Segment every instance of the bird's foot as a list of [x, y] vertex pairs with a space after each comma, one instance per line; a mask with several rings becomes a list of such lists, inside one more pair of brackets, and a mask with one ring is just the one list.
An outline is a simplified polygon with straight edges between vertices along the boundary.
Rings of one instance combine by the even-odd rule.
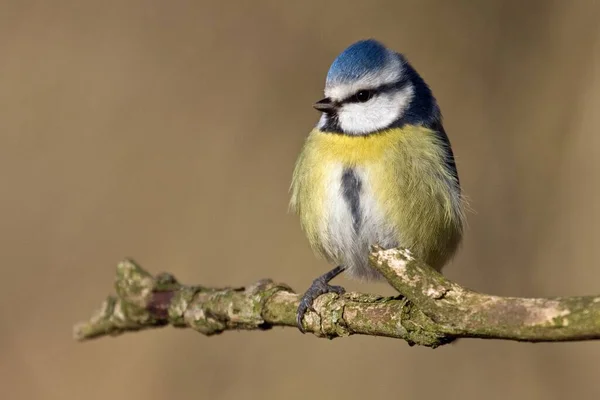
[[329, 285], [328, 282], [331, 278], [327, 279], [328, 277], [324, 275], [314, 280], [312, 284], [304, 294], [301, 299], [297, 312], [297, 326], [302, 333], [306, 333], [303, 324], [303, 319], [307, 311], [310, 310], [314, 312], [313, 303], [320, 295], [328, 293], [336, 293], [340, 295], [345, 293], [345, 289], [341, 286]]

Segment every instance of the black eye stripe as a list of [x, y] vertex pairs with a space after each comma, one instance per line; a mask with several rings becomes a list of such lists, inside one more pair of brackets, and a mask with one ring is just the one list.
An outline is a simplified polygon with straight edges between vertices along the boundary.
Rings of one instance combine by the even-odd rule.
[[348, 102], [358, 102], [363, 103], [371, 99], [374, 95], [374, 91], [372, 90], [361, 90], [348, 99]]
[[384, 93], [388, 93], [394, 91], [404, 88], [408, 83], [408, 79], [403, 77], [398, 81], [383, 85], [379, 86], [376, 88], [369, 88], [361, 89], [339, 102], [339, 104], [353, 103], [364, 102], [356, 97], [362, 92], [368, 92], [369, 96], [368, 100], [376, 96]]

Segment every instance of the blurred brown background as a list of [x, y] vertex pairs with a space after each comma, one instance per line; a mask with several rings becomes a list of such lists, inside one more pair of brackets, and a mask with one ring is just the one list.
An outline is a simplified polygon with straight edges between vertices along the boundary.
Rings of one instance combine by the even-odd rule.
[[[474, 209], [464, 247], [446, 274], [471, 288], [502, 295], [547, 296], [600, 293], [599, 251], [600, 139], [600, 5], [593, 1], [372, 1], [368, 2], [322, 1], [287, 2], [115, 1], [104, 2], [7, 0], [0, 2], [0, 166], [2, 181], [2, 286], [0, 297], [0, 386], [5, 399], [209, 399], [396, 398], [529, 399], [600, 399], [600, 342], [538, 345], [468, 339], [437, 350], [408, 347], [403, 341], [359, 336], [326, 342], [288, 328], [262, 332], [232, 332], [209, 339], [189, 331], [165, 329], [80, 344], [71, 340], [71, 324], [88, 317], [112, 289], [114, 266], [123, 256], [132, 256], [152, 272], [171, 271], [183, 282], [211, 285], [245, 285], [267, 276], [302, 290], [328, 266], [314, 258], [294, 216], [287, 213], [288, 188], [293, 165], [305, 136], [319, 117], [310, 104], [320, 98], [328, 65], [341, 50], [359, 38], [374, 37], [405, 53], [433, 88], [443, 110], [464, 186]], [[362, 284], [342, 278], [338, 281], [353, 290], [392, 293], [384, 284]]]

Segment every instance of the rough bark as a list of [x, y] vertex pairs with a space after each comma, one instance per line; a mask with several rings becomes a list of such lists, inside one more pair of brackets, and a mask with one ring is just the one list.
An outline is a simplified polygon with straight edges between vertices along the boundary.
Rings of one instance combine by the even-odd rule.
[[[351, 292], [341, 296], [332, 293], [321, 296], [314, 302], [314, 312], [308, 312], [304, 320], [305, 330], [321, 337], [331, 338], [360, 334], [403, 339], [410, 344], [436, 347], [462, 337], [541, 342], [590, 340], [600, 338], [600, 296], [590, 296], [555, 298], [520, 298], [486, 295], [465, 288], [449, 280], [425, 264], [413, 258], [409, 251], [401, 249], [385, 250], [376, 247], [371, 257], [372, 263], [401, 295], [396, 297], [385, 297]], [[109, 296], [89, 321], [75, 325], [74, 334], [77, 341], [168, 325], [191, 328], [205, 335], [213, 335], [229, 330], [263, 330], [278, 326], [295, 327], [296, 311], [300, 297], [286, 285], [263, 280], [244, 288], [212, 288], [182, 285], [172, 275], [164, 273], [154, 277], [130, 260], [125, 260], [118, 264], [115, 284], [117, 296]]]

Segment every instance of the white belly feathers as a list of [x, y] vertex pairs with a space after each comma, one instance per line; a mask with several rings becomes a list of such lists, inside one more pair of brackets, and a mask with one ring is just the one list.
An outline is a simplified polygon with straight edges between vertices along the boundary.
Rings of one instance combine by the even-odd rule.
[[381, 275], [369, 266], [368, 257], [371, 245], [377, 244], [386, 248], [396, 247], [398, 235], [386, 221], [383, 211], [373, 193], [370, 183], [369, 170], [368, 166], [346, 167], [339, 163], [333, 163], [326, 168], [327, 174], [325, 180], [326, 194], [324, 198], [324, 212], [325, 216], [320, 227], [321, 240], [328, 257], [334, 262], [346, 266], [349, 274], [355, 277], [370, 279], [380, 279]]

